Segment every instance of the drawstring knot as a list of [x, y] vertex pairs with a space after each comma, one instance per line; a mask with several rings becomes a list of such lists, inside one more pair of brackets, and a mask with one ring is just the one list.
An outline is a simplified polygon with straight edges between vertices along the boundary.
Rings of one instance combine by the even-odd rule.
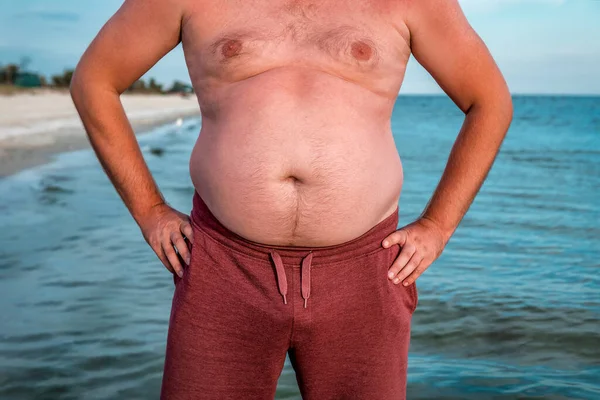
[[[312, 265], [313, 254], [311, 250], [308, 255], [303, 258], [301, 264], [301, 294], [304, 301], [304, 308], [307, 308], [307, 301], [310, 296], [310, 272]], [[272, 249], [269, 253], [275, 265], [278, 288], [283, 298], [285, 304], [287, 304], [287, 281], [282, 260], [279, 254]]]

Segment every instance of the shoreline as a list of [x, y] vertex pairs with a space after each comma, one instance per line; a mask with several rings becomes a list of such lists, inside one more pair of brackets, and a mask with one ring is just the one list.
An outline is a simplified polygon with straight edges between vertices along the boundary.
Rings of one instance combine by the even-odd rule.
[[[0, 179], [8, 177], [24, 170], [52, 162], [57, 154], [84, 149], [92, 149], [90, 142], [68, 94], [33, 94], [33, 104], [30, 108], [27, 103], [32, 100], [31, 95], [22, 95], [0, 96], [0, 109], [7, 110], [10, 117], [4, 117], [0, 122]], [[201, 116], [195, 96], [183, 99], [179, 96], [157, 95], [135, 95], [122, 95], [123, 104], [129, 120], [137, 137], [146, 133], [157, 127], [182, 119]], [[56, 101], [60, 109], [56, 110]]]

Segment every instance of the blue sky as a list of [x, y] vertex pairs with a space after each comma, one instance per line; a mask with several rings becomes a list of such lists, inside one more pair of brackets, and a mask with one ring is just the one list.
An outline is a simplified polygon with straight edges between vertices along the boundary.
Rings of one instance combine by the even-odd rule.
[[[460, 0], [468, 20], [486, 43], [505, 76], [513, 93], [600, 94], [600, 0]], [[25, 56], [31, 57], [30, 69], [49, 75], [60, 72], [66, 67], [73, 67], [89, 43], [104, 23], [120, 6], [122, 0], [0, 0], [0, 64], [18, 61]], [[180, 45], [156, 65], [145, 77], [155, 76], [158, 81], [169, 84], [176, 79], [190, 82]], [[401, 93], [441, 93], [439, 87], [424, 69], [411, 59]]]

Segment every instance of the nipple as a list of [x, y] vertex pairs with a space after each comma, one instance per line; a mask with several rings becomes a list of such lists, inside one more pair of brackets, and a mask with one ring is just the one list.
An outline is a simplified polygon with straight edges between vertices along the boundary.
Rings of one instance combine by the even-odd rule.
[[242, 46], [242, 45], [241, 41], [233, 39], [229, 40], [223, 44], [222, 49], [222, 53], [224, 57], [229, 58], [233, 57], [239, 54], [241, 50]]
[[372, 55], [373, 51], [369, 45], [362, 41], [357, 41], [352, 44], [351, 48], [351, 52], [352, 56], [358, 60], [362, 61], [366, 61], [370, 59]]

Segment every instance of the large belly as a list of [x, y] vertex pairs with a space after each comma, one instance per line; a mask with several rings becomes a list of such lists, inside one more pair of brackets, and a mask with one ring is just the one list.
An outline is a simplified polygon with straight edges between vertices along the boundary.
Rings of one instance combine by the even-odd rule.
[[215, 98], [218, 111], [215, 118], [205, 118], [190, 160], [190, 173], [193, 184], [215, 216], [229, 229], [252, 241], [273, 245], [326, 246], [344, 242], [361, 235], [394, 211], [398, 203], [403, 179], [402, 167], [389, 126], [391, 106], [359, 86], [325, 74], [291, 74], [281, 71], [267, 73], [231, 85]]

